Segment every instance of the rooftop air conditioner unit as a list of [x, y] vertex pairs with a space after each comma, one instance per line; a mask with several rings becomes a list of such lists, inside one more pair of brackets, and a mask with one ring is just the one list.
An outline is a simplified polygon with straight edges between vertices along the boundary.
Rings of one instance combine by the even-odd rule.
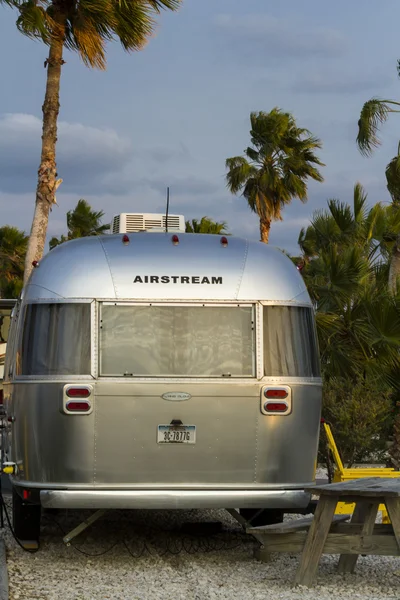
[[[127, 233], [145, 231], [151, 231], [166, 232], [166, 214], [138, 213], [122, 213], [113, 217], [110, 229], [112, 234], [123, 233]], [[183, 215], [168, 215], [168, 231], [181, 232], [185, 232], [185, 219]]]

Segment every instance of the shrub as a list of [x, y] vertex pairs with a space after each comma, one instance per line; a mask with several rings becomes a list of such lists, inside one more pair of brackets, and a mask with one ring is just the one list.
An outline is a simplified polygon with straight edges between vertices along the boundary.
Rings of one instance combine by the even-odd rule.
[[[374, 463], [386, 462], [388, 458], [387, 443], [393, 430], [394, 412], [394, 401], [390, 390], [379, 388], [373, 382], [362, 380], [354, 381], [342, 378], [335, 378], [325, 382], [323, 389], [323, 408], [322, 415], [331, 425], [336, 444], [343, 462], [345, 466], [349, 467], [354, 463], [370, 462]], [[326, 437], [322, 432], [320, 444], [320, 458], [322, 462], [327, 463]]]

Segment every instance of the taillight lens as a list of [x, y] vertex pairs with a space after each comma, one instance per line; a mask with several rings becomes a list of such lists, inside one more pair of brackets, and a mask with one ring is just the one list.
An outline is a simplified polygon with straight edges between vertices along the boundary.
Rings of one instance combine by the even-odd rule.
[[264, 410], [268, 413], [282, 413], [287, 411], [288, 409], [288, 404], [285, 402], [265, 402], [264, 406]]
[[288, 394], [288, 390], [281, 388], [266, 388], [264, 392], [264, 396], [269, 399], [282, 399], [287, 398]]
[[292, 391], [290, 386], [284, 385], [268, 385], [262, 388], [261, 395], [261, 412], [265, 415], [280, 415], [285, 416], [291, 414], [292, 410]]
[[75, 401], [68, 401], [66, 404], [66, 409], [70, 412], [86, 412], [90, 411], [91, 407], [91, 406], [90, 402], [86, 401], [79, 401], [73, 400]]
[[90, 396], [91, 392], [90, 388], [84, 387], [72, 387], [67, 389], [66, 394], [69, 398], [87, 398]]

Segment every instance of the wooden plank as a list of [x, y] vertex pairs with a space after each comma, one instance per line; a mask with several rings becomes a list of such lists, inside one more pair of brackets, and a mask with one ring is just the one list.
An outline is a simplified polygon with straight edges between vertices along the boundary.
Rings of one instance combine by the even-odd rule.
[[338, 496], [322, 496], [317, 506], [313, 522], [310, 527], [295, 579], [296, 584], [308, 586], [312, 585], [316, 575], [320, 558], [331, 526], [335, 510], [338, 500]]
[[384, 499], [388, 513], [393, 529], [395, 538], [396, 538], [399, 549], [400, 549], [400, 500], [387, 497]]
[[[356, 505], [351, 522], [357, 524], [361, 524], [361, 536], [370, 536], [373, 532], [379, 506], [379, 502], [368, 503], [361, 499]], [[358, 557], [357, 554], [349, 553], [351, 554], [342, 554], [339, 559], [338, 570], [339, 573], [353, 573], [355, 568]]]
[[[396, 556], [400, 556], [400, 552], [394, 535], [374, 535], [362, 537], [358, 535], [351, 535], [335, 533], [329, 533], [325, 544], [323, 550], [322, 554], [342, 554]], [[277, 535], [272, 534], [263, 538], [266, 547], [270, 553], [301, 553], [304, 549], [307, 538], [307, 532], [290, 533]]]
[[[350, 523], [342, 523], [338, 522], [340, 523], [333, 524], [330, 530], [330, 533], [338, 533], [352, 535], [357, 535], [361, 534], [362, 524]], [[374, 534], [394, 536], [392, 524], [388, 524], [376, 523], [374, 529]]]
[[[312, 523], [315, 516], [310, 517], [295, 519], [281, 523], [255, 527], [248, 527], [246, 530], [247, 533], [252, 534], [256, 533], [261, 534], [264, 532], [270, 534], [280, 534], [304, 530], [308, 530]], [[350, 519], [351, 515], [334, 515], [333, 519], [333, 523], [344, 522]]]
[[371, 478], [366, 478], [344, 481], [336, 483], [306, 488], [313, 494], [318, 495], [347, 496], [386, 497], [400, 497], [400, 478], [385, 478], [373, 477]]

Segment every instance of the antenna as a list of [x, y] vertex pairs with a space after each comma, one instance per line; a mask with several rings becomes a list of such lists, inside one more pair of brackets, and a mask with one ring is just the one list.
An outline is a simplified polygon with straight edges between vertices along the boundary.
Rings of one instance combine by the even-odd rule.
[[165, 224], [166, 228], [166, 232], [168, 232], [168, 222], [169, 204], [170, 195], [169, 191], [169, 187], [167, 187], [167, 198], [166, 215], [166, 220]]

